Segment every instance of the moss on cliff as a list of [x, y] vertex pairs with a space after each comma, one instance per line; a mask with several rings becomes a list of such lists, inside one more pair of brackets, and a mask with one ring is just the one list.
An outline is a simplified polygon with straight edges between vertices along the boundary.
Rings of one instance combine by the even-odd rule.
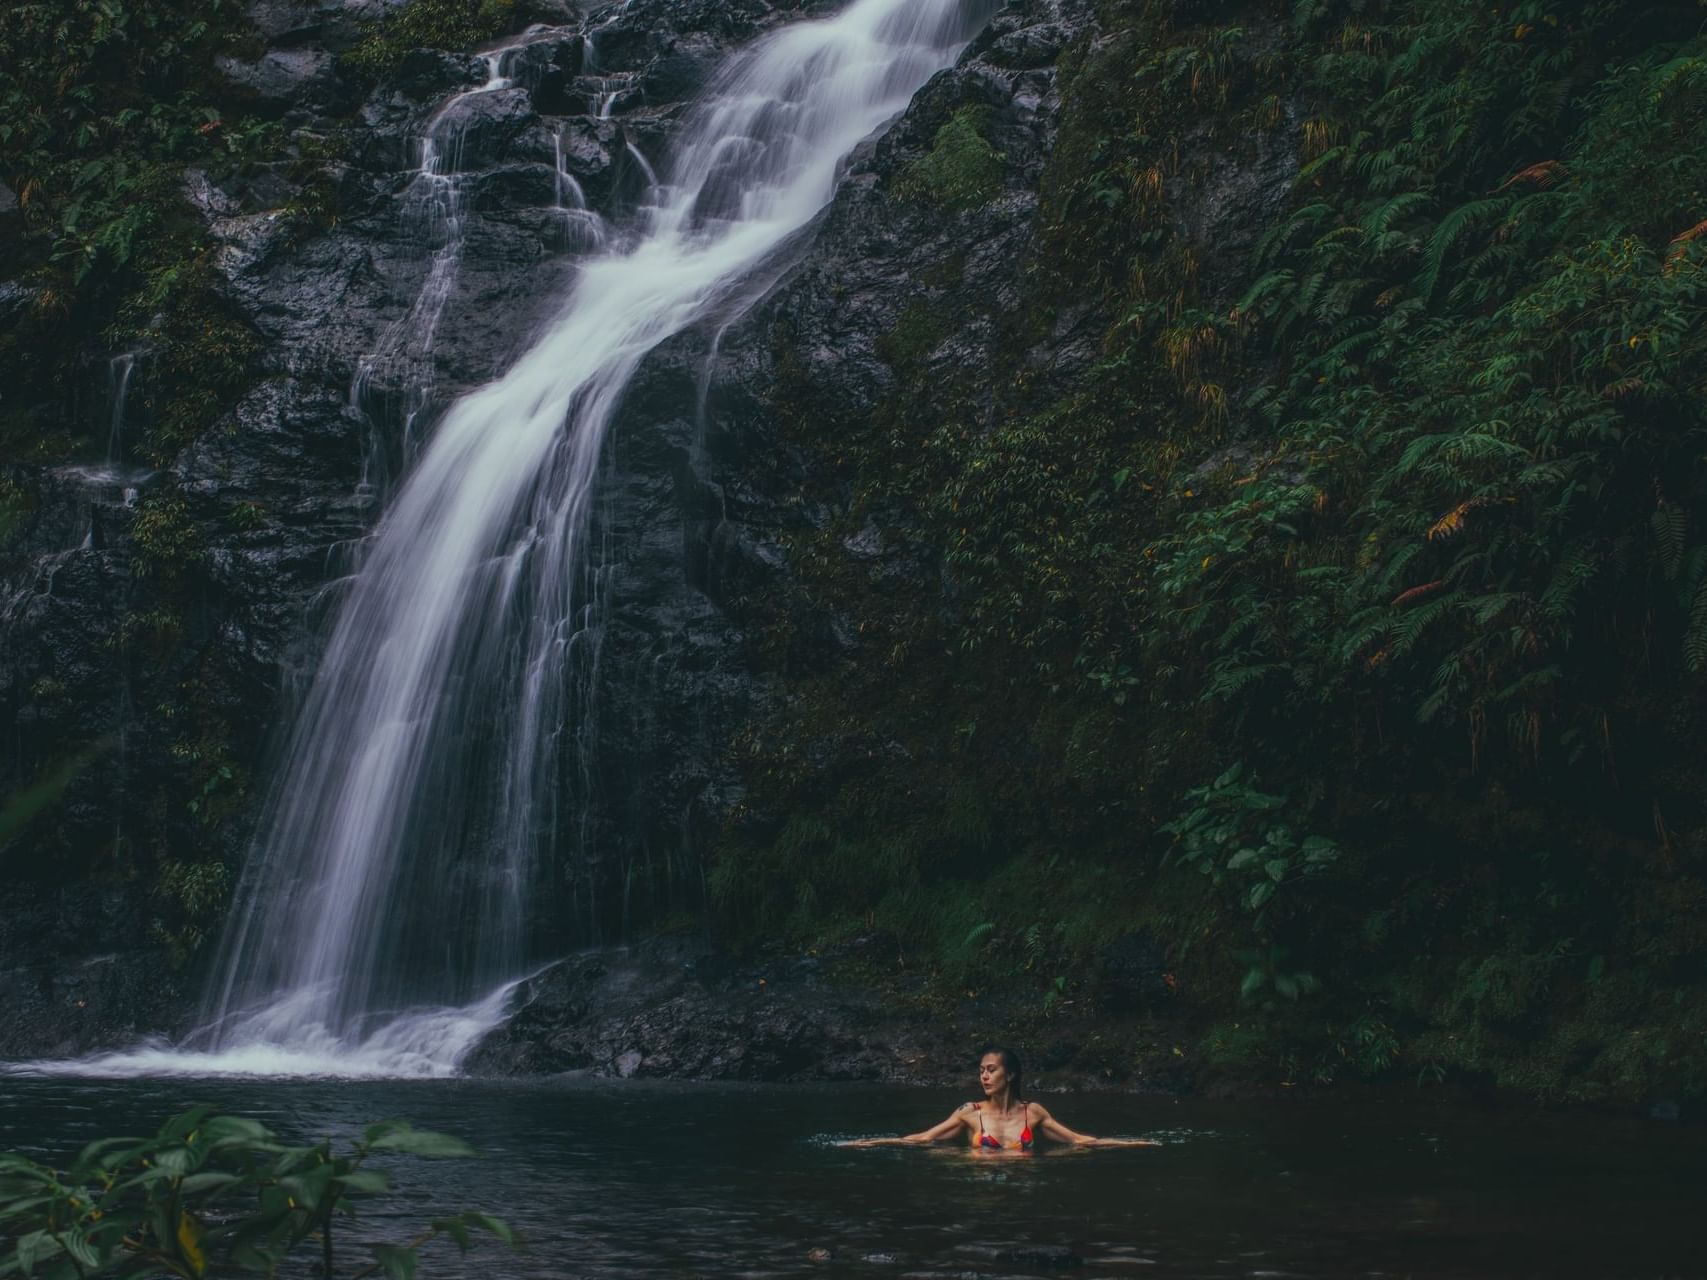
[[921, 200], [946, 210], [969, 209], [989, 199], [998, 188], [1002, 171], [1000, 157], [984, 135], [988, 111], [975, 105], [958, 108], [937, 132], [931, 150], [908, 165], [895, 179], [892, 189], [900, 198]]
[[373, 83], [396, 71], [409, 51], [416, 49], [467, 50], [515, 28], [528, 9], [525, 0], [411, 0], [370, 23], [360, 41], [342, 56], [347, 69]]

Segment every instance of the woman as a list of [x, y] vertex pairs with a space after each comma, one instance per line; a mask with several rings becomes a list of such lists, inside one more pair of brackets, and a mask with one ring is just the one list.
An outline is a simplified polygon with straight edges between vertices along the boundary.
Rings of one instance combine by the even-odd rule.
[[993, 1044], [981, 1051], [978, 1068], [979, 1080], [986, 1099], [982, 1102], [967, 1102], [939, 1124], [927, 1130], [897, 1138], [872, 1138], [847, 1142], [852, 1147], [923, 1145], [946, 1140], [959, 1140], [963, 1133], [973, 1149], [981, 1151], [1030, 1151], [1040, 1137], [1077, 1146], [1115, 1147], [1158, 1146], [1157, 1142], [1141, 1139], [1106, 1139], [1075, 1132], [1057, 1120], [1040, 1104], [1020, 1099], [1023, 1071], [1019, 1056], [1010, 1048]]

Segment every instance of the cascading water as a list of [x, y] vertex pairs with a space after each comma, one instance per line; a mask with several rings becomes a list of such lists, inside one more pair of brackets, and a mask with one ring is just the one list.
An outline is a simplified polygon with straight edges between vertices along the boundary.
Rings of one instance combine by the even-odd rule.
[[409, 311], [387, 332], [377, 351], [364, 356], [358, 363], [351, 399], [362, 405], [374, 380], [388, 374], [401, 401], [400, 416], [406, 450], [414, 444], [415, 420], [432, 399], [434, 354], [440, 322], [460, 268], [465, 236], [463, 197], [462, 150], [468, 119], [465, 107], [474, 98], [511, 88], [507, 63], [527, 42], [499, 48], [485, 55], [487, 78], [482, 84], [449, 97], [428, 120], [418, 141], [418, 165], [403, 198], [403, 220], [416, 237], [430, 248], [427, 275]]
[[109, 468], [117, 469], [122, 455], [126, 405], [129, 386], [136, 362], [136, 352], [125, 352], [111, 358], [108, 375], [111, 386], [111, 402], [106, 463]]
[[[567, 833], [556, 803], [587, 708], [573, 704], [572, 666], [595, 656], [598, 642], [587, 519], [606, 431], [638, 363], [660, 343], [694, 325], [724, 326], [752, 300], [754, 275], [784, 252], [830, 201], [847, 156], [956, 56], [995, 0], [856, 0], [837, 16], [782, 28], [732, 60], [689, 119], [671, 171], [655, 181], [635, 226], [585, 263], [559, 316], [509, 374], [455, 402], [435, 429], [365, 551], [294, 729], [245, 877], [198, 1052], [158, 1049], [87, 1063], [95, 1071], [446, 1073], [503, 1014], [506, 997], [531, 960], [527, 911], [547, 852], [561, 856]], [[429, 126], [421, 177], [448, 230], [408, 332], [393, 349], [429, 352], [442, 306], [440, 266], [455, 270], [457, 179], [436, 169], [434, 130], [456, 101]]]

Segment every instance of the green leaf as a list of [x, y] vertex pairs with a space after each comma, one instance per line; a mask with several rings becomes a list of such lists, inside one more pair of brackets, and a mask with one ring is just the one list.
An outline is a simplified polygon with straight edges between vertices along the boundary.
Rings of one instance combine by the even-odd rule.
[[424, 1157], [442, 1158], [468, 1157], [476, 1154], [473, 1148], [462, 1140], [450, 1135], [424, 1130], [415, 1130], [405, 1125], [384, 1134], [369, 1144], [373, 1150], [392, 1151]]
[[113, 1191], [120, 1193], [171, 1180], [179, 1175], [174, 1169], [156, 1166], [145, 1169], [135, 1176], [114, 1183]]
[[1259, 854], [1256, 849], [1247, 847], [1239, 850], [1232, 855], [1227, 864], [1227, 870], [1234, 871], [1241, 869], [1257, 861]]
[[[115, 1147], [126, 1145], [134, 1147], [141, 1144], [143, 1140], [132, 1137], [120, 1137], [102, 1138], [83, 1147], [77, 1158], [77, 1166], [83, 1166], [94, 1162], [97, 1157]], [[3, 1167], [6, 1157], [0, 1157], [0, 1167]]]
[[158, 1138], [163, 1141], [187, 1141], [192, 1133], [199, 1129], [211, 1109], [205, 1106], [197, 1106], [167, 1121], [158, 1134]]
[[1290, 869], [1290, 860], [1283, 858], [1275, 858], [1265, 862], [1265, 870], [1271, 880], [1277, 884], [1282, 881]]
[[505, 1220], [480, 1212], [471, 1212], [463, 1215], [465, 1220], [488, 1231], [505, 1244], [513, 1246], [518, 1242], [512, 1229]]
[[1272, 896], [1275, 890], [1275, 883], [1265, 880], [1253, 885], [1250, 892], [1248, 901], [1249, 909], [1253, 911], [1260, 909]]
[[184, 1146], [167, 1149], [161, 1152], [155, 1158], [156, 1171], [173, 1176], [182, 1176], [192, 1171], [200, 1164], [203, 1153], [190, 1146]]
[[417, 1251], [413, 1248], [384, 1245], [372, 1245], [371, 1248], [385, 1276], [393, 1280], [413, 1280], [417, 1265]]
[[294, 1203], [294, 1207], [311, 1212], [315, 1211], [330, 1188], [333, 1177], [333, 1170], [330, 1165], [323, 1164], [298, 1174], [293, 1174], [279, 1179], [278, 1185]]
[[431, 1225], [434, 1230], [449, 1237], [458, 1247], [460, 1251], [466, 1252], [472, 1244], [468, 1226], [461, 1216], [434, 1220]]
[[379, 1194], [389, 1189], [389, 1181], [383, 1173], [370, 1170], [355, 1170], [341, 1176], [340, 1181], [345, 1190], [357, 1194]]
[[410, 1127], [406, 1121], [398, 1120], [386, 1120], [369, 1125], [363, 1132], [363, 1143], [370, 1146], [380, 1138], [392, 1132]]
[[1228, 787], [1238, 782], [1244, 772], [1244, 766], [1242, 762], [1236, 762], [1218, 776], [1212, 786], [1217, 789]]
[[16, 1247], [16, 1265], [21, 1272], [27, 1275], [32, 1271], [36, 1259], [42, 1255], [44, 1246], [51, 1246], [53, 1251], [57, 1252], [58, 1246], [52, 1240], [49, 1232], [45, 1230], [35, 1230], [19, 1237]]
[[1306, 837], [1301, 847], [1306, 862], [1313, 864], [1325, 864], [1337, 860], [1341, 854], [1338, 846], [1332, 841], [1320, 836]]
[[228, 1186], [243, 1180], [239, 1174], [217, 1171], [206, 1171], [192, 1174], [184, 1178], [179, 1189], [183, 1194], [193, 1195], [220, 1187]]
[[268, 1142], [274, 1137], [271, 1131], [258, 1122], [247, 1118], [223, 1115], [210, 1118], [202, 1128], [202, 1137], [216, 1148], [237, 1144]]
[[91, 1244], [86, 1234], [81, 1228], [73, 1227], [59, 1235], [59, 1240], [68, 1254], [86, 1269], [93, 1270], [100, 1268], [103, 1262], [100, 1251]]

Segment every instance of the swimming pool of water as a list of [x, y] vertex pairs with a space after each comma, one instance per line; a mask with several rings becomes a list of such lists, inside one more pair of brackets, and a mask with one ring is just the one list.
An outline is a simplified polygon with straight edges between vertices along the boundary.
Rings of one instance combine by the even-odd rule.
[[848, 1150], [837, 1140], [925, 1126], [963, 1100], [956, 1092], [845, 1087], [727, 1086], [575, 1081], [109, 1081], [0, 1078], [0, 1148], [61, 1160], [98, 1135], [147, 1132], [192, 1101], [259, 1118], [292, 1139], [350, 1136], [371, 1120], [397, 1117], [464, 1137], [483, 1153], [476, 1161], [398, 1161], [391, 1196], [363, 1209], [359, 1237], [399, 1242], [440, 1210], [481, 1209], [507, 1218], [528, 1241], [524, 1252], [483, 1244], [465, 1259], [435, 1246], [422, 1257], [422, 1277], [845, 1276], [1317, 1277], [1707, 1276], [1698, 1222], [1707, 1185], [1707, 1137], [1697, 1128], [1621, 1118], [1376, 1104], [1222, 1103], [1113, 1094], [1037, 1095], [1068, 1123], [1089, 1132], [1160, 1138], [1162, 1147], [987, 1158], [961, 1150]]

